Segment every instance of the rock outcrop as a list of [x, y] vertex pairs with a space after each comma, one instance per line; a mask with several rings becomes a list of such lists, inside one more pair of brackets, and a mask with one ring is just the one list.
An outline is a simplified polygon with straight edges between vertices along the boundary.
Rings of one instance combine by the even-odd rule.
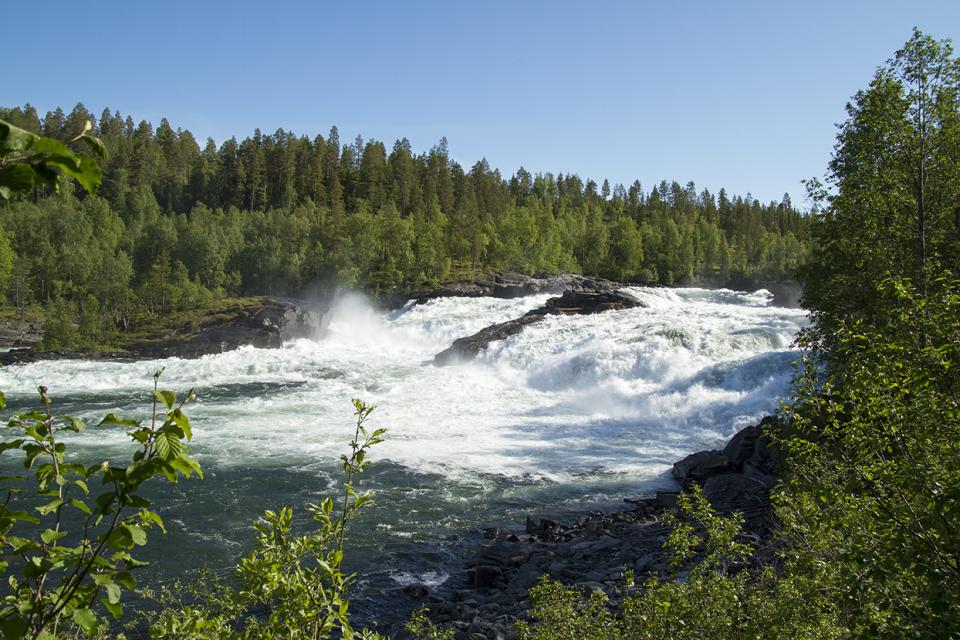
[[419, 304], [435, 298], [448, 297], [481, 297], [514, 298], [543, 293], [562, 293], [566, 291], [610, 291], [622, 288], [622, 284], [597, 277], [588, 277], [576, 274], [566, 274], [531, 276], [510, 272], [499, 272], [474, 280], [446, 284], [433, 289], [420, 290], [407, 293], [399, 292], [388, 297], [387, 302], [398, 306], [408, 300], [413, 299]]
[[30, 349], [42, 339], [43, 323], [37, 320], [22, 320], [14, 318], [0, 320], [0, 348], [15, 349]]
[[134, 359], [174, 357], [191, 358], [220, 353], [248, 345], [263, 348], [280, 347], [285, 340], [316, 335], [322, 330], [325, 307], [289, 298], [253, 298], [230, 304], [185, 322], [158, 327], [119, 344], [122, 349], [114, 352], [56, 351], [39, 352], [30, 348], [16, 349], [0, 353], [0, 364], [7, 365], [54, 359], [78, 358], [91, 359]]
[[583, 315], [644, 306], [640, 300], [626, 293], [619, 291], [581, 291], [567, 290], [560, 296], [548, 299], [544, 305], [529, 311], [519, 318], [489, 326], [470, 336], [458, 339], [448, 348], [435, 356], [434, 363], [438, 365], [446, 365], [474, 358], [492, 342], [503, 339], [521, 332], [526, 326], [541, 321], [549, 315]]
[[192, 358], [229, 351], [247, 345], [262, 348], [276, 348], [282, 346], [284, 340], [312, 335], [321, 329], [323, 311], [304, 302], [288, 298], [263, 298], [258, 305], [239, 306], [234, 310], [201, 321], [199, 327], [193, 331], [188, 327], [181, 327], [149, 336], [143, 340], [130, 343], [126, 350], [139, 357], [173, 357]]
[[[614, 512], [589, 512], [567, 526], [553, 520], [528, 517], [524, 525], [515, 529], [489, 528], [483, 531], [488, 542], [464, 564], [463, 570], [434, 591], [424, 585], [410, 585], [397, 592], [397, 605], [411, 610], [425, 605], [433, 622], [455, 629], [455, 638], [471, 640], [512, 638], [514, 622], [526, 618], [529, 591], [542, 574], [588, 591], [603, 591], [615, 606], [625, 596], [623, 570], [632, 570], [641, 583], [644, 576], [667, 573], [667, 563], [661, 549], [669, 531], [662, 516], [675, 509], [677, 491], [660, 491], [656, 496], [626, 500], [632, 508]], [[761, 431], [773, 418], [767, 418], [759, 425], [746, 428], [734, 436], [722, 451], [699, 452], [675, 464], [674, 472], [683, 487], [701, 483], [714, 508], [723, 513], [744, 512], [746, 516], [745, 535], [759, 541], [769, 537], [769, 495], [774, 479], [772, 475], [775, 455]], [[408, 637], [397, 625], [393, 630], [398, 638]]]

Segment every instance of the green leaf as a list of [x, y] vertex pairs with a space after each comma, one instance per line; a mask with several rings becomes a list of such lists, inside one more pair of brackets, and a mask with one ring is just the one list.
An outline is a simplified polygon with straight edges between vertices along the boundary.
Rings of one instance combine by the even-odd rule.
[[65, 502], [61, 499], [58, 498], [36, 508], [36, 510], [42, 515], [47, 515], [51, 513], [60, 507]]
[[101, 599], [100, 601], [104, 606], [111, 614], [115, 619], [120, 619], [122, 615], [122, 606], [118, 603], [112, 603], [107, 599]]
[[143, 528], [138, 525], [132, 524], [127, 524], [122, 526], [128, 533], [134, 545], [141, 546], [145, 545], [147, 541], [147, 535]]
[[15, 164], [9, 166], [0, 168], [0, 196], [6, 199], [10, 199], [15, 195], [20, 195], [29, 193], [33, 188], [37, 181], [37, 174], [31, 166], [24, 164]]
[[114, 576], [115, 580], [129, 590], [132, 591], [136, 589], [136, 582], [133, 576], [128, 572], [119, 572]]
[[88, 145], [95, 154], [101, 158], [106, 159], [107, 155], [106, 147], [100, 139], [101, 138], [84, 133], [76, 139]]
[[92, 635], [96, 631], [97, 625], [97, 619], [95, 613], [88, 607], [75, 609], [71, 617], [73, 621], [79, 625], [88, 635]]
[[64, 417], [65, 424], [65, 428], [71, 431], [78, 432], [82, 431], [86, 429], [85, 423], [78, 419], [73, 417]]
[[5, 638], [21, 638], [26, 637], [28, 625], [26, 621], [22, 617], [10, 614], [9, 617], [0, 618], [0, 630]]
[[70, 505], [83, 512], [89, 516], [91, 514], [91, 510], [87, 504], [80, 500], [75, 498], [73, 498], [68, 501]]
[[0, 156], [15, 152], [23, 152], [29, 149], [39, 137], [35, 134], [15, 126], [5, 121], [0, 120]]
[[107, 593], [107, 599], [110, 604], [118, 604], [120, 600], [121, 592], [120, 585], [112, 582], [105, 585], [106, 595]]
[[56, 531], [52, 529], [45, 529], [41, 534], [41, 538], [45, 544], [50, 544], [55, 541], [60, 539], [66, 535], [66, 531]]
[[134, 427], [139, 427], [140, 423], [139, 421], [121, 418], [113, 413], [109, 413], [101, 420], [100, 425], [112, 425]]
[[31, 150], [38, 154], [42, 154], [43, 160], [53, 159], [57, 162], [63, 162], [71, 166], [75, 169], [79, 169], [79, 163], [78, 154], [72, 151], [63, 143], [55, 139], [44, 137], [37, 137], [31, 147]]
[[23, 444], [24, 440], [20, 439], [10, 441], [0, 442], [0, 453], [7, 450], [12, 449], [17, 449]]
[[182, 453], [183, 445], [179, 438], [175, 433], [168, 432], [158, 434], [155, 443], [156, 451], [161, 458], [165, 460], [170, 460], [176, 458]]
[[171, 409], [176, 401], [176, 397], [174, 393], [170, 391], [164, 390], [154, 391], [153, 394], [155, 398], [159, 400], [169, 409]]
[[169, 418], [182, 429], [186, 438], [188, 441], [192, 439], [192, 426], [186, 415], [179, 408], [174, 410], [169, 414]]

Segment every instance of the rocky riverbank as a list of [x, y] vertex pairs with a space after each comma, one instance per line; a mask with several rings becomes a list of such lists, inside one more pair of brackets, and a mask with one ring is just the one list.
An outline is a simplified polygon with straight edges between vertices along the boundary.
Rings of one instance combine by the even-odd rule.
[[54, 359], [146, 359], [171, 357], [192, 358], [224, 352], [246, 345], [264, 348], [279, 347], [286, 340], [317, 335], [322, 332], [325, 314], [329, 306], [288, 298], [259, 297], [224, 301], [207, 309], [173, 314], [148, 323], [137, 331], [121, 335], [114, 348], [106, 350], [65, 350], [39, 351], [34, 348], [36, 341], [22, 348], [15, 343], [0, 345], [11, 347], [9, 351], [0, 352], [0, 364], [7, 365]]
[[[669, 531], [662, 517], [675, 509], [678, 490], [699, 484], [715, 509], [722, 513], [743, 512], [746, 518], [744, 537], [757, 543], [768, 539], [771, 529], [770, 491], [775, 482], [775, 455], [762, 431], [774, 418], [767, 418], [759, 424], [739, 431], [722, 450], [698, 452], [674, 464], [673, 475], [679, 485], [650, 497], [624, 498], [629, 507], [615, 512], [589, 512], [570, 524], [529, 516], [524, 525], [513, 529], [490, 528], [484, 532], [488, 542], [464, 563], [464, 569], [435, 590], [420, 584], [408, 585], [397, 594], [407, 611], [426, 606], [430, 619], [441, 626], [454, 629], [456, 640], [508, 640], [514, 637], [513, 625], [527, 616], [529, 590], [542, 575], [590, 591], [603, 591], [614, 605], [624, 596], [626, 570], [632, 571], [640, 583], [648, 575], [667, 575], [667, 565], [661, 549]], [[398, 638], [409, 638], [399, 622], [389, 631]]]

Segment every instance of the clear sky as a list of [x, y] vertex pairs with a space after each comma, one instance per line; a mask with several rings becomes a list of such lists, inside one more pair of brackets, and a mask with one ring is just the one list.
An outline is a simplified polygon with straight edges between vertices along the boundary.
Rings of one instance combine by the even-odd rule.
[[696, 182], [697, 186], [777, 200], [788, 190], [799, 205], [804, 201], [800, 179], [823, 174], [846, 102], [909, 37], [913, 26], [960, 44], [960, 0], [755, 2], [719, 1], [550, 2], [290, 1], [70, 1], [13, 2], [4, 7], [6, 62], [0, 88], [0, 106], [32, 103], [40, 112], [81, 102], [97, 115], [105, 106], [156, 124], [163, 115], [201, 140], [248, 136], [256, 127], [268, 133], [280, 128], [313, 136], [336, 124], [344, 141], [361, 134], [391, 143], [406, 136], [419, 153], [447, 135], [452, 156], [466, 166], [483, 157], [508, 176], [522, 165], [532, 172], [575, 172], [584, 177], [627, 184], [639, 178], [646, 190], [661, 179]]

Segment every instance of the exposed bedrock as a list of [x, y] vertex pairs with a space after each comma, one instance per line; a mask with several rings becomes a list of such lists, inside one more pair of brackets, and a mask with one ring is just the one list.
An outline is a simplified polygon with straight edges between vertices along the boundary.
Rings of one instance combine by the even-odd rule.
[[542, 293], [561, 293], [565, 291], [607, 291], [619, 289], [623, 284], [597, 277], [590, 277], [574, 274], [536, 275], [532, 276], [511, 272], [498, 272], [474, 280], [449, 283], [430, 289], [417, 290], [410, 292], [400, 291], [386, 296], [383, 302], [389, 306], [399, 306], [408, 300], [413, 299], [419, 304], [435, 298], [450, 297], [482, 297], [513, 298]]
[[631, 295], [620, 291], [581, 291], [567, 290], [562, 295], [550, 299], [542, 306], [529, 311], [519, 318], [489, 326], [470, 336], [457, 339], [450, 347], [435, 356], [434, 363], [438, 365], [445, 365], [474, 358], [492, 342], [504, 339], [521, 332], [526, 326], [540, 321], [549, 315], [583, 315], [644, 306], [642, 301]]
[[248, 345], [263, 348], [279, 347], [286, 340], [317, 335], [321, 331], [326, 307], [290, 298], [263, 298], [247, 299], [186, 318], [180, 317], [178, 322], [157, 325], [146, 331], [120, 342], [118, 350], [113, 352], [93, 351], [36, 351], [32, 348], [16, 348], [0, 353], [0, 364], [8, 365], [54, 359], [130, 359], [178, 357], [191, 358], [220, 353]]
[[[669, 531], [662, 516], [675, 510], [676, 489], [645, 498], [625, 500], [632, 508], [613, 512], [589, 512], [570, 524], [528, 516], [524, 524], [515, 528], [489, 528], [484, 531], [487, 542], [465, 562], [462, 570], [437, 589], [416, 583], [396, 592], [398, 610], [411, 610], [425, 605], [432, 621], [455, 630], [456, 639], [512, 639], [515, 621], [526, 619], [529, 606], [528, 593], [542, 574], [588, 591], [602, 591], [616, 605], [624, 596], [624, 570], [633, 570], [640, 584], [647, 575], [667, 575], [667, 562], [661, 548]], [[774, 419], [766, 418], [760, 425], [748, 427], [734, 436], [723, 450], [695, 453], [674, 465], [674, 474], [685, 488], [700, 483], [713, 506], [721, 513], [743, 512], [746, 517], [744, 537], [761, 542], [758, 553], [763, 553], [763, 542], [769, 538], [771, 514], [769, 494], [775, 480], [773, 475], [775, 454], [761, 430]], [[396, 625], [392, 630], [398, 638], [410, 637]]]

